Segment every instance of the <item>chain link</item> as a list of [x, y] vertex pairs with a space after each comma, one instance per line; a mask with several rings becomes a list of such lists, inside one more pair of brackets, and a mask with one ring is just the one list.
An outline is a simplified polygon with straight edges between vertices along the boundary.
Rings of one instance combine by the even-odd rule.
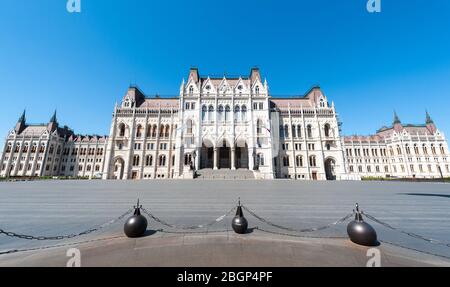
[[415, 233], [405, 231], [398, 228], [396, 228], [385, 222], [380, 220], [373, 216], [369, 214], [362, 212], [363, 216], [364, 215], [371, 220], [389, 229], [394, 230], [414, 238], [428, 242], [434, 244], [450, 247], [450, 243], [446, 243], [439, 240], [434, 239], [425, 237], [426, 236], [419, 235]]
[[129, 209], [128, 211], [118, 217], [103, 224], [97, 227], [89, 229], [79, 233], [75, 234], [64, 235], [56, 236], [35, 236], [15, 233], [15, 232], [6, 231], [2, 229], [0, 229], [0, 234], [3, 234], [7, 236], [12, 237], [28, 240], [36, 240], [40, 241], [49, 240], [57, 240], [68, 239], [84, 235], [86, 235], [104, 228], [122, 219], [133, 211], [135, 209]]
[[222, 221], [236, 209], [236, 207], [234, 207], [231, 209], [223, 215], [208, 223], [202, 225], [186, 226], [179, 226], [172, 224], [170, 224], [166, 222], [158, 217], [152, 214], [151, 212], [144, 208], [141, 208], [142, 211], [155, 221], [159, 223], [164, 226], [174, 229], [183, 230], [193, 230], [198, 229], [207, 228], [213, 225]]
[[353, 216], [353, 212], [336, 221], [326, 225], [318, 227], [301, 229], [296, 229], [276, 224], [265, 219], [258, 215], [247, 207], [246, 206], [242, 206], [247, 212], [260, 221], [273, 227], [284, 230], [294, 232], [301, 233], [319, 231], [324, 230], [331, 227], [346, 221], [348, 219]]

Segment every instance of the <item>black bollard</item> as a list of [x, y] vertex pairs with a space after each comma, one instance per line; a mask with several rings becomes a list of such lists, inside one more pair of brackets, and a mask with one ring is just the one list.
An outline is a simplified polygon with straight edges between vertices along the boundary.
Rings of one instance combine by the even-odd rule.
[[239, 198], [239, 202], [237, 208], [236, 214], [232, 221], [232, 227], [235, 232], [239, 234], [245, 234], [247, 231], [248, 226], [248, 222], [244, 216], [243, 213], [241, 204]]
[[137, 205], [133, 208], [135, 208], [134, 214], [127, 220], [124, 226], [124, 233], [125, 233], [127, 237], [133, 238], [140, 237], [146, 232], [147, 226], [147, 219], [142, 215], [141, 214], [140, 210], [142, 206], [143, 205], [139, 205], [139, 200], [138, 198]]
[[349, 237], [351, 241], [357, 244], [365, 246], [374, 246], [378, 245], [377, 236], [376, 232], [373, 227], [363, 220], [362, 214], [359, 210], [359, 206], [357, 202], [356, 209], [355, 220], [350, 222], [347, 227], [347, 232]]

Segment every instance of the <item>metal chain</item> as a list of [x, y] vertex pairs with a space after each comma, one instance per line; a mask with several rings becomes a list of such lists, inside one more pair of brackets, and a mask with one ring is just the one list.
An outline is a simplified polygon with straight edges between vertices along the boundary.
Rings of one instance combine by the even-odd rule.
[[151, 212], [144, 208], [141, 208], [142, 211], [155, 221], [165, 226], [173, 229], [186, 230], [192, 230], [204, 228], [207, 228], [215, 224], [220, 222], [224, 219], [236, 209], [236, 207], [234, 207], [231, 209], [223, 215], [208, 223], [202, 225], [188, 226], [179, 226], [172, 224], [170, 224], [166, 222], [158, 217], [152, 214]]
[[76, 234], [63, 235], [57, 236], [35, 236], [15, 233], [15, 232], [6, 231], [2, 229], [0, 229], [0, 234], [3, 234], [7, 236], [12, 237], [29, 240], [36, 240], [40, 241], [47, 240], [57, 240], [68, 239], [84, 235], [86, 235], [104, 228], [122, 219], [133, 211], [135, 209], [129, 209], [128, 211], [118, 217], [103, 224], [97, 227], [92, 228]]
[[276, 228], [293, 232], [301, 233], [318, 231], [326, 229], [346, 221], [348, 219], [353, 216], [353, 212], [336, 221], [326, 225], [318, 227], [302, 229], [296, 229], [279, 225], [271, 222], [263, 218], [245, 206], [242, 206], [247, 212], [260, 221], [269, 225]]
[[385, 222], [384, 222], [369, 214], [362, 212], [366, 217], [375, 222], [392, 230], [394, 230], [414, 238], [418, 239], [434, 244], [450, 247], [450, 243], [446, 243], [439, 240], [434, 239], [430, 238], [410, 232], [405, 231], [398, 228], [396, 228]]

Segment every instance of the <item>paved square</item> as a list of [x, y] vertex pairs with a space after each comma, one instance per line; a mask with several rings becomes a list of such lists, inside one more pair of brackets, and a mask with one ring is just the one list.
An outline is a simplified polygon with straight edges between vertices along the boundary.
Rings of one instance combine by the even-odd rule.
[[[352, 211], [357, 201], [363, 210], [396, 227], [446, 242], [450, 242], [450, 185], [437, 183], [367, 182], [308, 182], [281, 180], [269, 181], [197, 181], [154, 180], [150, 181], [47, 181], [25, 182], [0, 182], [0, 228], [18, 233], [37, 235], [55, 235], [76, 233], [111, 220], [127, 210], [139, 199], [144, 206], [154, 214], [168, 222], [180, 225], [196, 225], [211, 221], [223, 214], [236, 204], [240, 196], [242, 203], [263, 217], [275, 223], [299, 229], [324, 225], [339, 219]], [[369, 221], [377, 231], [379, 239], [387, 241], [418, 250], [450, 257], [450, 248], [425, 242], [391, 230]], [[59, 243], [23, 240], [0, 235], [0, 251], [37, 247]], [[89, 240], [101, 237], [122, 235], [123, 221], [99, 232], [84, 236], [83, 239]], [[345, 223], [332, 228], [323, 231], [304, 234], [308, 236], [346, 236]], [[229, 229], [229, 219], [210, 227], [210, 231]], [[268, 228], [246, 213], [251, 228], [256, 226]], [[149, 228], [162, 228], [149, 220]], [[75, 239], [62, 241], [65, 243]]]

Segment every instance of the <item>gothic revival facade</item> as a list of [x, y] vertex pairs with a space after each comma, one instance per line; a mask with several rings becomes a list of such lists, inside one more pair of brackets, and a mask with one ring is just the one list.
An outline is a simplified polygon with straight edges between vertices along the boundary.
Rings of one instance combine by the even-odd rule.
[[181, 84], [179, 96], [171, 98], [147, 97], [136, 87], [129, 88], [121, 103], [115, 106], [109, 136], [78, 136], [67, 127], [59, 127], [55, 114], [47, 125], [31, 125], [26, 123], [25, 112], [6, 139], [1, 164], [0, 176], [66, 176], [99, 177], [106, 179], [194, 178], [206, 171], [213, 176], [215, 172], [228, 171], [234, 174], [250, 174], [252, 178], [263, 179], [285, 178], [309, 180], [335, 180], [358, 179], [365, 176], [384, 177], [414, 177], [427, 178], [450, 176], [447, 143], [444, 136], [436, 127], [427, 113], [426, 125], [402, 125], [397, 116], [392, 127], [384, 127], [373, 136], [342, 137], [334, 103], [330, 103], [319, 87], [313, 87], [305, 95], [286, 98], [270, 97], [267, 81], [262, 80], [259, 69], [253, 68], [248, 77], [201, 77], [197, 69], [191, 69], [187, 81]]

